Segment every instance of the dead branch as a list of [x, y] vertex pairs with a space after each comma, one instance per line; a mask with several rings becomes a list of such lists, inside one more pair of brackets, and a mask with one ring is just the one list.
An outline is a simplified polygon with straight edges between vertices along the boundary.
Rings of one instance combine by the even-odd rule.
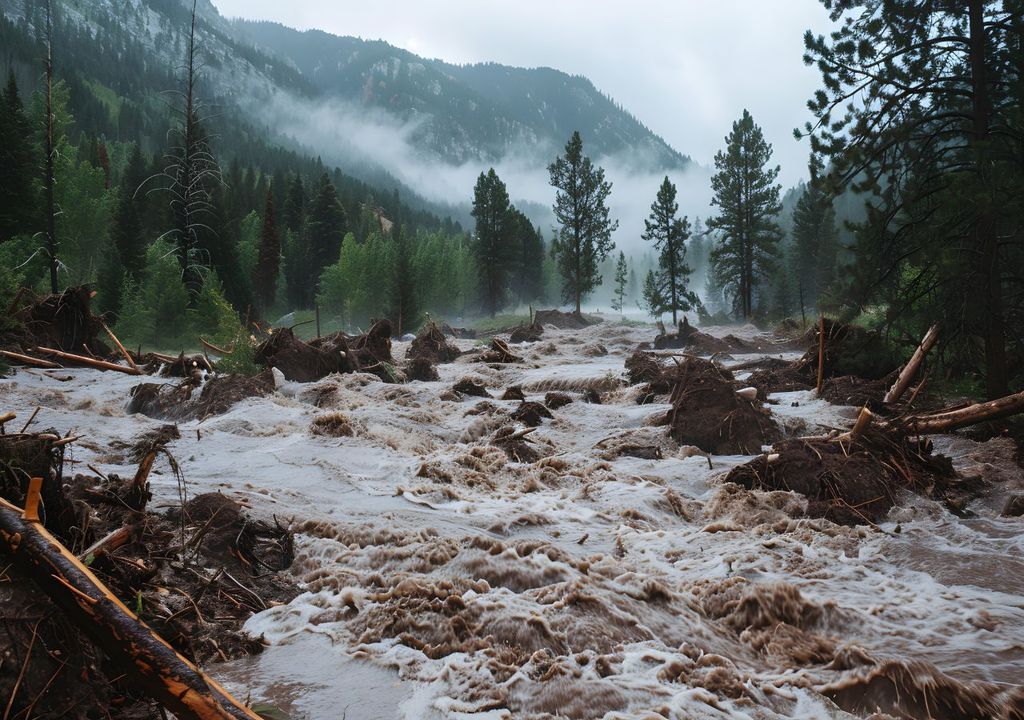
[[900, 373], [892, 388], [887, 392], [883, 399], [883, 403], [888, 404], [895, 403], [905, 393], [913, 379], [916, 375], [924, 358], [937, 341], [939, 332], [939, 324], [934, 324], [928, 331], [906, 365]]
[[817, 376], [816, 385], [816, 395], [820, 398], [822, 390], [824, 379], [825, 345], [826, 345], [825, 326], [825, 319], [823, 314], [819, 319], [819, 335], [818, 358]]
[[61, 369], [64, 367], [57, 363], [50, 361], [10, 351], [0, 350], [0, 356], [28, 365], [36, 367], [52, 369]]
[[141, 371], [137, 368], [132, 368], [101, 360], [90, 358], [86, 356], [78, 355], [44, 347], [34, 347], [33, 351], [54, 356], [63, 359], [68, 360], [101, 370], [111, 370], [132, 375], [140, 375]]
[[992, 401], [973, 404], [966, 407], [924, 415], [909, 416], [886, 423], [887, 428], [898, 430], [908, 434], [929, 434], [942, 433], [976, 424], [1017, 414], [1024, 413], [1024, 391]]
[[136, 371], [136, 374], [141, 374], [135, 362], [119, 340], [105, 323], [101, 322], [100, 324], [132, 369]]
[[0, 549], [48, 595], [113, 661], [123, 668], [136, 684], [177, 716], [210, 720], [259, 720], [257, 716], [181, 655], [143, 623], [75, 556], [38, 523], [24, 519], [20, 509], [0, 498]]

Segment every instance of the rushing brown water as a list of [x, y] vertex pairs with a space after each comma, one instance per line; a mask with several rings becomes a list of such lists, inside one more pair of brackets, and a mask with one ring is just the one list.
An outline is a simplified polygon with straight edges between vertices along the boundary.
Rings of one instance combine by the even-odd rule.
[[[649, 421], [668, 406], [636, 404], [636, 391], [621, 380], [624, 357], [653, 330], [608, 323], [577, 332], [548, 330], [540, 342], [523, 347], [524, 365], [489, 366], [466, 359], [440, 367], [442, 382], [384, 385], [368, 375], [330, 377], [316, 384], [283, 383], [270, 397], [245, 401], [225, 415], [182, 425], [182, 439], [171, 445], [194, 492], [219, 489], [243, 500], [257, 512], [292, 520], [298, 536], [295, 572], [307, 591], [293, 602], [256, 615], [246, 627], [273, 645], [264, 656], [210, 669], [233, 689], [305, 718], [862, 718], [1024, 718], [1024, 523], [997, 516], [1005, 493], [1024, 488], [1009, 442], [948, 438], [936, 443], [965, 473], [982, 475], [994, 484], [965, 520], [922, 498], [904, 497], [879, 529], [846, 527], [800, 517], [804, 501], [793, 494], [752, 492], [722, 482], [725, 472], [746, 457], [709, 457], [672, 441]], [[45, 405], [38, 422], [89, 434], [71, 459], [125, 475], [131, 468], [109, 448], [111, 440], [130, 438], [156, 422], [123, 414], [131, 379], [73, 370], [71, 384], [26, 372], [0, 385], [0, 405], [19, 412]], [[529, 437], [543, 457], [535, 463], [516, 463], [487, 441], [518, 403], [496, 399], [510, 385], [521, 385], [530, 400], [559, 389], [575, 397]], [[791, 435], [847, 425], [852, 413], [801, 393], [784, 393], [769, 408]], [[353, 435], [333, 439], [308, 432], [313, 419], [326, 412], [344, 413]], [[494, 398], [442, 398], [445, 389], [467, 375], [487, 385]], [[155, 477], [159, 498], [170, 504], [177, 495], [171, 478]], [[658, 447], [660, 460], [621, 454], [627, 446]], [[579, 393], [600, 391], [604, 404], [586, 404]]]

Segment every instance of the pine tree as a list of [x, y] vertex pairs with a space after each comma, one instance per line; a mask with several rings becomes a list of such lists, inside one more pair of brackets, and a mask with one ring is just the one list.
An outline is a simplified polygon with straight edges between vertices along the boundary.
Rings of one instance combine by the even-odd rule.
[[[893, 322], [916, 323], [914, 335], [943, 314], [948, 323], [944, 336], [959, 337], [958, 371], [977, 364], [977, 345], [982, 345], [986, 392], [992, 398], [1009, 392], [1008, 336], [1018, 342], [1022, 333], [1020, 287], [1024, 279], [1021, 261], [1021, 147], [1024, 140], [1020, 119], [1024, 74], [1021, 41], [1024, 12], [1019, 1], [964, 0], [957, 3], [921, 3], [908, 0], [849, 0], [826, 4], [837, 29], [827, 38], [806, 32], [804, 62], [821, 70], [823, 86], [808, 103], [816, 121], [804, 126], [814, 152], [828, 156], [836, 185], [871, 194], [868, 222], [857, 235], [855, 282], [847, 299], [858, 308], [884, 303]], [[851, 97], [866, 98], [865, 102], [850, 103]]]
[[665, 302], [666, 302], [653, 270], [649, 270], [645, 278], [641, 292], [642, 302], [641, 307], [647, 311], [654, 318], [660, 317], [664, 310]]
[[781, 210], [780, 193], [781, 186], [775, 183], [780, 167], [766, 167], [772, 155], [772, 149], [748, 111], [744, 110], [741, 119], [733, 123], [732, 131], [726, 138], [726, 149], [715, 155], [716, 173], [712, 176], [713, 206], [719, 207], [718, 215], [708, 219], [707, 228], [721, 232], [719, 242], [712, 252], [711, 259], [720, 285], [733, 296], [733, 307], [738, 316], [745, 320], [752, 316], [756, 285], [772, 270], [774, 251], [782, 233], [774, 219]]
[[796, 258], [796, 286], [802, 313], [805, 307], [821, 309], [823, 300], [833, 281], [839, 242], [831, 196], [825, 191], [820, 173], [821, 169], [820, 163], [812, 158], [811, 165], [811, 179], [797, 203], [793, 217], [793, 239]]
[[287, 197], [284, 205], [283, 214], [283, 219], [285, 228], [295, 233], [299, 232], [302, 226], [304, 216], [305, 192], [301, 176], [296, 175], [293, 179], [288, 188]]
[[267, 193], [258, 253], [258, 259], [253, 278], [254, 298], [256, 302], [257, 308], [261, 315], [265, 314], [273, 304], [276, 294], [281, 252], [281, 245], [275, 222], [273, 203], [273, 192]]
[[527, 304], [541, 299], [543, 294], [544, 243], [540, 228], [534, 227], [527, 216], [517, 209], [510, 207], [513, 246], [517, 254], [514, 264], [514, 275], [512, 284], [515, 298], [519, 303]]
[[673, 325], [678, 322], [678, 312], [691, 310], [698, 302], [697, 297], [687, 289], [691, 269], [686, 263], [686, 242], [690, 235], [690, 226], [687, 217], [678, 218], [677, 189], [666, 175], [651, 208], [650, 216], [645, 221], [645, 231], [641, 238], [652, 243], [659, 252], [659, 270], [656, 276], [664, 302], [664, 312], [671, 312]]
[[476, 257], [480, 282], [479, 289], [485, 311], [492, 317], [507, 301], [511, 271], [519, 256], [513, 241], [514, 223], [506, 187], [491, 167], [487, 173], [481, 173], [475, 185], [472, 214], [476, 222], [474, 250]]
[[580, 314], [582, 300], [602, 282], [599, 265], [615, 247], [610, 235], [618, 228], [618, 221], [610, 219], [607, 201], [612, 185], [604, 179], [604, 170], [593, 165], [589, 157], [583, 155], [583, 143], [579, 132], [575, 131], [566, 145], [564, 156], [559, 156], [548, 168], [551, 185], [557, 189], [553, 210], [560, 228], [552, 243], [551, 251], [563, 281], [562, 295], [563, 301], [573, 303], [576, 314]]
[[[346, 217], [328, 173], [324, 172], [319, 178], [310, 201], [304, 226], [301, 252], [305, 253], [298, 258], [300, 273], [294, 280], [301, 284], [298, 288], [301, 307], [311, 307], [316, 295], [317, 284], [324, 269], [337, 260], [347, 228]], [[293, 279], [289, 278], [290, 287]]]
[[626, 287], [628, 279], [628, 270], [626, 258], [621, 250], [616, 264], [615, 277], [615, 288], [611, 305], [613, 310], [622, 313], [624, 306], [624, 300], [626, 293]]
[[417, 292], [412, 264], [413, 248], [404, 225], [393, 230], [393, 237], [388, 243], [387, 253], [389, 258], [390, 274], [388, 281], [388, 305], [387, 314], [392, 319], [396, 334], [399, 338], [409, 329], [415, 329], [418, 315]]
[[31, 234], [38, 225], [36, 214], [37, 203], [32, 181], [37, 173], [37, 163], [33, 153], [32, 129], [20, 98], [14, 73], [11, 69], [6, 87], [0, 94], [0, 169], [0, 226], [0, 242], [20, 234]]

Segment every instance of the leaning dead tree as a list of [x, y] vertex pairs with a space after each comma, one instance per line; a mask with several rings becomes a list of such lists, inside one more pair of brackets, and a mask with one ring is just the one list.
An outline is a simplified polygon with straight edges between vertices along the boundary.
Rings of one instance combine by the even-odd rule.
[[186, 62], [182, 69], [184, 75], [182, 89], [170, 92], [179, 100], [172, 109], [179, 121], [168, 133], [169, 142], [165, 158], [168, 163], [160, 175], [166, 180], [174, 227], [163, 236], [173, 238], [185, 286], [193, 296], [201, 289], [203, 269], [206, 265], [201, 242], [201, 232], [214, 233], [205, 220], [214, 213], [210, 185], [222, 182], [221, 171], [209, 145], [201, 117], [203, 106], [195, 94], [198, 75], [196, 37], [196, 0], [193, 1]]
[[47, 219], [46, 232], [46, 251], [48, 259], [51, 289], [52, 294], [58, 294], [58, 282], [57, 273], [58, 269], [57, 242], [55, 222], [56, 211], [54, 196], [54, 152], [55, 154], [53, 132], [54, 120], [52, 102], [53, 68], [52, 55], [52, 15], [51, 0], [46, 1], [46, 53], [45, 64], [46, 86], [45, 167], [44, 184]]

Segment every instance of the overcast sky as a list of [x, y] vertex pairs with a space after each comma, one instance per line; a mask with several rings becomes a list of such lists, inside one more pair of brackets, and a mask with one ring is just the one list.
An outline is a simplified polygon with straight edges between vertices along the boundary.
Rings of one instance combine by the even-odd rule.
[[588, 0], [392, 0], [377, 2], [336, 2], [324, 0], [212, 0], [224, 16], [274, 20], [299, 29], [319, 28], [336, 34], [383, 40], [421, 55], [459, 63], [490, 61], [523, 67], [547, 66], [587, 77], [678, 150], [709, 166], [732, 124], [746, 106], [764, 130], [782, 170], [780, 178], [785, 188], [806, 176], [807, 142], [795, 142], [791, 131], [809, 118], [806, 101], [821, 82], [816, 70], [802, 65], [802, 34], [807, 29], [826, 33], [830, 22], [819, 0]]

